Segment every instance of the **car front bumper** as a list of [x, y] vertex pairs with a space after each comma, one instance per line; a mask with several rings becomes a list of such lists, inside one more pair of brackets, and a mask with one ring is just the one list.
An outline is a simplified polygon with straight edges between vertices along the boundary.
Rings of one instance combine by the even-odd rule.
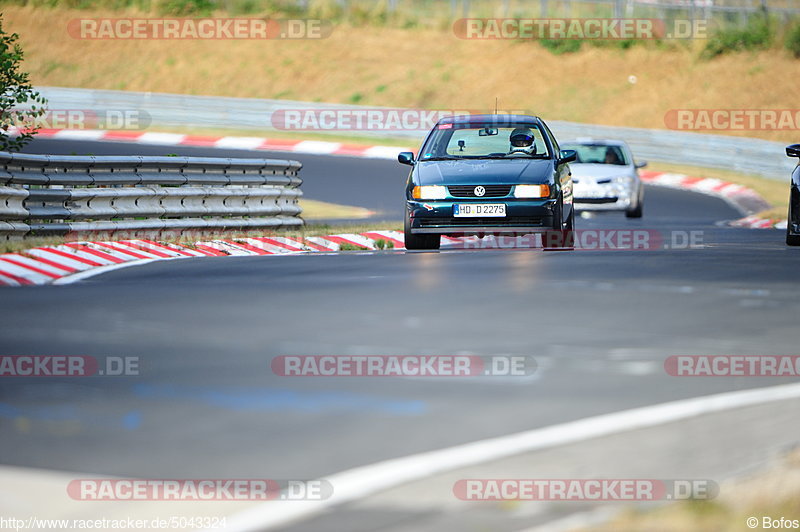
[[635, 206], [635, 190], [633, 187], [611, 184], [596, 185], [589, 187], [578, 186], [577, 183], [574, 187], [574, 199], [575, 209], [579, 211], [625, 211]]
[[[538, 199], [524, 200], [513, 198], [488, 198], [481, 201], [434, 200], [430, 201], [407, 200], [407, 211], [409, 216], [410, 230], [412, 234], [461, 234], [484, 233], [531, 233], [552, 230], [554, 223], [555, 199]], [[458, 218], [453, 217], [454, 203], [502, 203], [506, 205], [506, 216], [502, 217]]]

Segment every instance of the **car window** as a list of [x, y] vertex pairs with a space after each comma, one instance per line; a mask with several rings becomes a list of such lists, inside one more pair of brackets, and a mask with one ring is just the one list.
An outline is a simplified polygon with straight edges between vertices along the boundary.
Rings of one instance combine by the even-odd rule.
[[620, 146], [600, 144], [572, 144], [565, 145], [564, 149], [574, 149], [577, 153], [576, 163], [626, 165], [630, 164], [625, 152]]
[[517, 154], [525, 156], [546, 157], [550, 155], [541, 129], [534, 125], [523, 125], [516, 127], [475, 126], [471, 125], [465, 127], [456, 125], [455, 127], [441, 127], [436, 129], [423, 147], [421, 159], [440, 157], [462, 157], [466, 158], [497, 157], [509, 156], [512, 151], [510, 138], [513, 132], [521, 127], [531, 131], [533, 138], [533, 147], [527, 152]]
[[558, 153], [563, 149], [559, 145], [554, 135], [547, 124], [543, 123], [544, 128], [549, 138], [554, 151]]

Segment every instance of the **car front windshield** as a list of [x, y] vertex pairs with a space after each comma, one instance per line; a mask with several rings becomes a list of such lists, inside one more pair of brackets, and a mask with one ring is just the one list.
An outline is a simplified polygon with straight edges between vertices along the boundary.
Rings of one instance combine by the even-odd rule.
[[538, 126], [527, 124], [505, 124], [501, 127], [490, 124], [439, 124], [421, 150], [420, 160], [486, 158], [514, 158], [518, 157], [537, 158], [548, 158], [550, 153], [542, 132]]
[[577, 153], [577, 157], [575, 163], [626, 165], [630, 164], [624, 150], [619, 145], [595, 144], [563, 144], [561, 149], [574, 149]]

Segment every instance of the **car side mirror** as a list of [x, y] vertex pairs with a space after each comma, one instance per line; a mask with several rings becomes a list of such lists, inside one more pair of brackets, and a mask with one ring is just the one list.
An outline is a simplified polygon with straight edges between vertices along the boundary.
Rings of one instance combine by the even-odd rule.
[[637, 169], [646, 167], [648, 164], [648, 162], [644, 160], [642, 160], [635, 163], [635, 168], [637, 168]]
[[561, 164], [570, 162], [574, 162], [577, 158], [577, 154], [576, 150], [568, 149], [566, 150], [561, 150], [559, 160], [558, 158], [558, 163]]
[[411, 165], [415, 164], [413, 152], [402, 152], [398, 154], [397, 160], [402, 164]]
[[790, 157], [800, 157], [800, 144], [792, 144], [794, 145], [787, 146], [786, 149], [786, 155]]

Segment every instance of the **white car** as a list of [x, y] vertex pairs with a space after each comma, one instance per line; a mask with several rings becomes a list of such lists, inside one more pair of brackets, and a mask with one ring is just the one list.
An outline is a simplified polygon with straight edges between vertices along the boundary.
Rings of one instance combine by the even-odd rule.
[[635, 162], [629, 148], [625, 142], [612, 140], [578, 139], [561, 143], [561, 149], [571, 149], [577, 151], [577, 159], [570, 164], [574, 186], [573, 191], [575, 209], [579, 211], [623, 211], [628, 218], [638, 218], [642, 217], [644, 188], [638, 174], [638, 169], [647, 165], [646, 161]]

